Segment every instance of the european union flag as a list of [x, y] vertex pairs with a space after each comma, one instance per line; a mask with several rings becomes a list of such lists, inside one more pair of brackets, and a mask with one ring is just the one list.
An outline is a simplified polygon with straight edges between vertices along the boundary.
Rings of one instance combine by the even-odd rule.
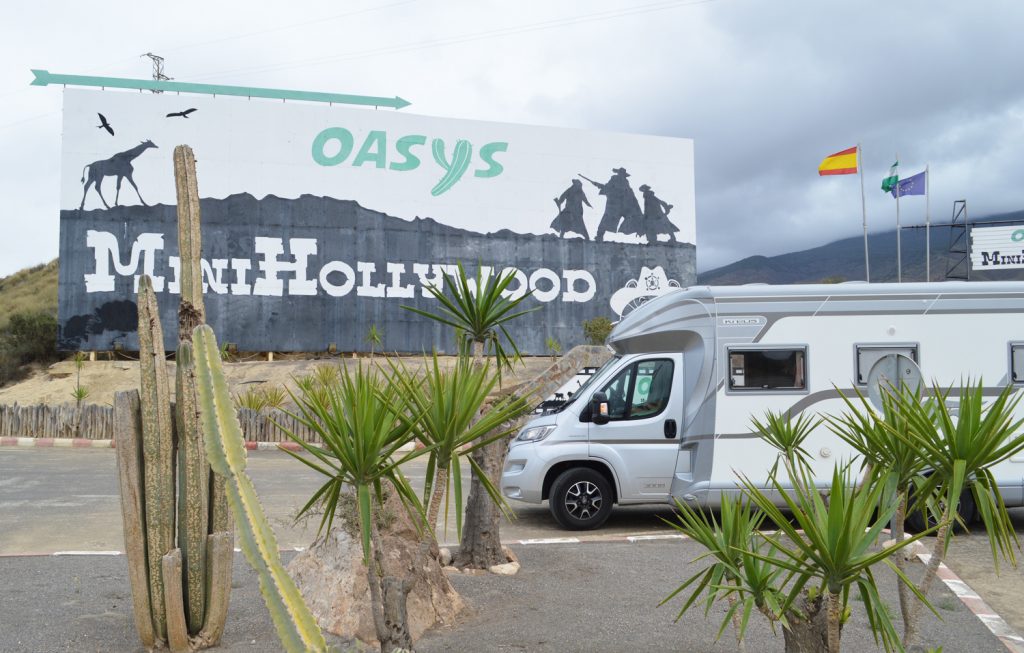
[[913, 195], [926, 195], [926, 173], [924, 171], [905, 179], [899, 180], [897, 185], [891, 190], [892, 197]]

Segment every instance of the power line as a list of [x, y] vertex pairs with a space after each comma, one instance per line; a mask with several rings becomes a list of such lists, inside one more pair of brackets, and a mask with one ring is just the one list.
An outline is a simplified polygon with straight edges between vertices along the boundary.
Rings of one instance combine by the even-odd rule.
[[173, 52], [210, 45], [283, 31], [313, 24], [320, 24], [371, 12], [379, 11], [416, 2], [418, 0], [403, 0], [393, 3], [324, 17], [311, 19], [299, 22], [271, 28], [208, 40], [169, 48], [161, 48], [165, 52]]
[[580, 24], [711, 3], [717, 0], [665, 0], [649, 4], [588, 14], [478, 32], [452, 37], [422, 41], [410, 44], [389, 46], [357, 51], [322, 57], [299, 60], [277, 64], [249, 67], [210, 73], [198, 76], [192, 79], [204, 79], [221, 76], [290, 69], [335, 62], [352, 60], [446, 46], [492, 38], [498, 38]]

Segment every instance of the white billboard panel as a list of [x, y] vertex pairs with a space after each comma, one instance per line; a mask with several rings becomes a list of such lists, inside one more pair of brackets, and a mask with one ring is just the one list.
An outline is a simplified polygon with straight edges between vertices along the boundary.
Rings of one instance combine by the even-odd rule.
[[990, 270], [1024, 268], [1024, 225], [1011, 226], [989, 227], [980, 228], [976, 227], [971, 229], [971, 265], [973, 270]]
[[[449, 119], [318, 104], [184, 95], [70, 90], [65, 92], [61, 203], [61, 346], [69, 349], [133, 347], [134, 286], [140, 273], [151, 274], [158, 293], [177, 293], [177, 262], [172, 153], [175, 145], [188, 143], [195, 151], [203, 218], [203, 252], [209, 321], [242, 349], [315, 350], [333, 344], [344, 351], [365, 348], [362, 338], [370, 324], [392, 335], [385, 348], [412, 352], [441, 346], [442, 333], [400, 309], [404, 303], [428, 310], [437, 304], [426, 290], [461, 261], [471, 269], [510, 270], [517, 276], [513, 292], [534, 291], [527, 304], [545, 308], [525, 318], [524, 351], [543, 354], [549, 335], [565, 346], [582, 340], [580, 321], [601, 315], [615, 319], [650, 298], [695, 281], [695, 208], [692, 140]], [[174, 337], [173, 301], [164, 300], [166, 338]], [[264, 334], [237, 325], [263, 324]]]

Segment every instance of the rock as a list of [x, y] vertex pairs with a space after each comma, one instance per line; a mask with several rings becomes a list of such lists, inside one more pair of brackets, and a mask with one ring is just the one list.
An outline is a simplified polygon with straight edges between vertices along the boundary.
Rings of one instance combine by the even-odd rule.
[[[297, 584], [312, 612], [323, 629], [343, 637], [354, 637], [370, 644], [376, 644], [376, 633], [371, 610], [366, 568], [363, 564], [361, 542], [358, 533], [344, 518], [344, 510], [340, 508], [331, 532], [294, 558], [288, 566], [288, 571]], [[412, 522], [397, 500], [389, 499], [383, 512], [389, 516], [389, 523], [382, 526], [382, 537], [384, 548], [384, 564], [387, 574], [412, 580], [414, 585], [407, 599], [408, 625], [414, 641], [433, 626], [452, 624], [464, 605], [434, 555], [420, 555], [420, 540]]]
[[439, 548], [438, 559], [441, 565], [446, 567], [451, 565], [453, 558], [451, 551], [447, 548]]
[[518, 563], [519, 561], [517, 555], [507, 546], [503, 545], [502, 550], [506, 557], [509, 562], [513, 562]]
[[490, 567], [488, 571], [497, 575], [510, 576], [514, 575], [519, 571], [520, 567], [519, 562], [511, 562]]

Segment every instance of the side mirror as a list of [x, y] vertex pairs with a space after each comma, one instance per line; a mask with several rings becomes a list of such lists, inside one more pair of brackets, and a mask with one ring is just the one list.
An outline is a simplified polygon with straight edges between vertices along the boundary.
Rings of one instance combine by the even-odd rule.
[[596, 392], [592, 395], [591, 402], [591, 415], [593, 423], [597, 425], [602, 425], [609, 422], [609, 412], [607, 395], [603, 392]]

